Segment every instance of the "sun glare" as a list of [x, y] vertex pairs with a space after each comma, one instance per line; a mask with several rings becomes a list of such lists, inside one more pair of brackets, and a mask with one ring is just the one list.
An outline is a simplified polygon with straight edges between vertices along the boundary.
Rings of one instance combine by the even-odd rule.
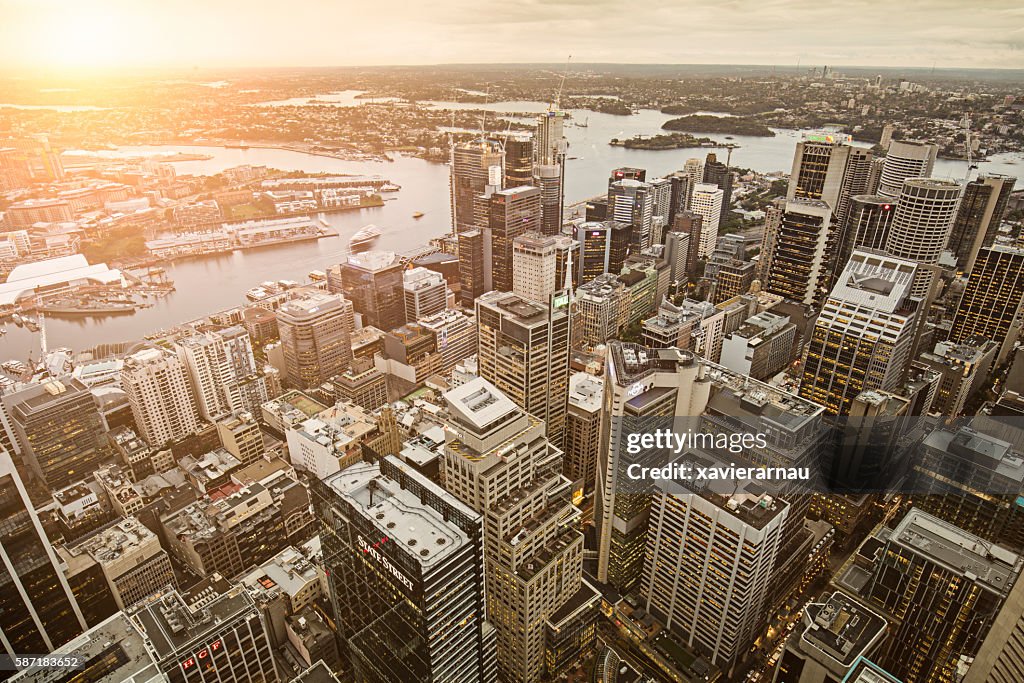
[[130, 52], [126, 47], [131, 41], [132, 37], [123, 21], [116, 13], [103, 11], [95, 3], [85, 3], [79, 6], [71, 5], [53, 11], [48, 24], [45, 38], [38, 38], [35, 47], [40, 57], [39, 61], [52, 67], [65, 68], [84, 68], [118, 66], [122, 64]]

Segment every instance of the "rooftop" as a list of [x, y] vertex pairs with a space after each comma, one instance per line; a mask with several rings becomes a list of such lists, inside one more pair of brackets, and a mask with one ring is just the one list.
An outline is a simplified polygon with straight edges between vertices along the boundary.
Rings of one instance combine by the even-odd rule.
[[817, 661], [827, 665], [832, 660], [839, 665], [832, 670], [841, 675], [846, 672], [858, 658], [865, 654], [886, 634], [887, 622], [879, 615], [839, 591], [833, 593], [822, 602], [811, 603], [806, 606], [804, 612], [804, 622], [808, 625], [800, 636], [800, 645], [806, 651], [817, 652], [828, 658], [815, 657]]
[[[379, 533], [379, 538], [365, 539], [370, 544], [390, 544], [416, 561], [425, 569], [435, 564], [469, 542], [469, 538], [458, 526], [445, 520], [439, 512], [421, 501], [420, 496], [402, 487], [400, 483], [382, 474], [378, 463], [358, 463], [327, 478], [324, 482], [374, 525]], [[426, 486], [431, 483], [424, 478], [420, 483]], [[467, 507], [467, 514], [474, 515]]]
[[465, 422], [481, 429], [500, 420], [512, 412], [519, 412], [519, 408], [504, 394], [488, 381], [480, 376], [445, 393], [444, 397], [450, 409], [458, 415]]
[[600, 410], [602, 405], [604, 384], [603, 379], [587, 373], [579, 372], [569, 376], [569, 404], [590, 413], [594, 413]]
[[201, 589], [184, 595], [176, 591], [154, 596], [134, 611], [133, 618], [145, 633], [159, 658], [191, 652], [192, 644], [226, 629], [229, 622], [255, 611], [253, 599], [242, 586], [229, 586], [225, 580], [200, 583]]

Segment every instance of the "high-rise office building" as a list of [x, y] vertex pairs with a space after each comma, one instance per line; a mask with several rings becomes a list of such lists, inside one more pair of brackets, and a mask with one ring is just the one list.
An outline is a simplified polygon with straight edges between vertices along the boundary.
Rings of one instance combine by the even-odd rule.
[[376, 367], [370, 359], [364, 358], [356, 358], [350, 367], [332, 380], [335, 394], [337, 400], [353, 403], [367, 410], [375, 410], [388, 403], [387, 375], [380, 369]]
[[348, 256], [347, 261], [338, 266], [340, 270], [341, 292], [352, 304], [354, 310], [362, 316], [363, 324], [387, 331], [406, 323], [403, 272], [403, 266], [394, 252], [368, 251]]
[[351, 337], [353, 326], [352, 303], [340, 295], [311, 291], [283, 304], [277, 314], [285, 365], [285, 373], [290, 384], [301, 389], [309, 389], [317, 387], [344, 370], [352, 361]]
[[665, 240], [665, 249], [663, 253], [664, 260], [669, 264], [669, 278], [671, 282], [678, 282], [687, 276], [687, 270], [689, 255], [690, 236], [686, 233], [671, 230], [666, 233]]
[[[931, 266], [937, 263], [946, 244], [956, 216], [962, 189], [956, 181], [914, 177], [903, 180], [885, 246], [885, 251], [900, 258], [912, 260], [923, 266]], [[927, 297], [935, 277], [934, 268], [923, 267], [918, 269], [912, 295], [923, 298]]]
[[[687, 645], [707, 654], [711, 662], [731, 674], [762, 632], [771, 577], [782, 544], [783, 526], [790, 511], [789, 504], [770, 495], [761, 482], [747, 481], [729, 482], [729, 493], [696, 487], [693, 493], [669, 492], [680, 487], [674, 480], [662, 481], [653, 496], [641, 593], [643, 606], [664, 624], [669, 631], [679, 633]], [[699, 464], [713, 466], [713, 459], [698, 455], [695, 459]]]
[[629, 297], [625, 283], [616, 275], [605, 273], [583, 284], [576, 291], [573, 304], [573, 345], [592, 350], [612, 339], [617, 337], [626, 323], [629, 312]]
[[470, 356], [477, 353], [477, 326], [473, 318], [459, 311], [446, 310], [420, 320], [419, 324], [422, 329], [432, 334], [435, 340], [434, 346], [440, 355], [441, 371], [447, 375], [457, 364]]
[[637, 456], [627, 455], [625, 440], [632, 431], [645, 431], [644, 418], [701, 415], [708, 400], [710, 384], [704, 377], [706, 369], [693, 353], [676, 349], [652, 349], [634, 344], [611, 341], [608, 346], [605, 381], [604, 410], [607, 415], [601, 438], [602, 453], [598, 460], [594, 515], [598, 536], [598, 580], [611, 584], [624, 595], [637, 586], [643, 574], [650, 499], [653, 489], [653, 481], [631, 479], [626, 472], [627, 466], [637, 461]]
[[522, 409], [546, 423], [549, 441], [560, 447], [563, 442], [567, 401], [569, 366], [570, 319], [567, 294], [554, 297], [551, 305], [528, 300], [511, 293], [492, 292], [477, 299], [476, 318], [478, 329], [478, 359], [479, 375], [494, 384]]
[[954, 680], [958, 667], [974, 658], [1013, 585], [1019, 560], [1017, 555], [913, 507], [893, 529], [881, 525], [862, 547], [868, 566], [845, 567], [836, 581], [839, 587], [858, 595], [890, 622], [890, 634], [873, 660], [898, 679], [926, 683]]
[[81, 633], [86, 627], [86, 623], [60, 567], [58, 558], [45, 533], [20, 477], [9, 454], [0, 449], [0, 518], [4, 531], [0, 538], [0, 551], [5, 569], [0, 575], [0, 632], [3, 650], [10, 656], [48, 653]]
[[771, 241], [771, 251], [762, 257], [767, 259], [764, 289], [808, 306], [815, 306], [825, 297], [828, 278], [828, 273], [834, 242], [831, 221], [832, 209], [822, 200], [798, 200], [787, 202]]
[[[552, 294], [565, 288], [567, 283], [567, 271], [571, 264], [572, 254], [578, 247], [577, 243], [566, 235], [542, 235], [538, 233], [527, 233], [516, 238], [513, 242], [513, 292], [525, 298], [537, 301], [547, 301]], [[569, 278], [568, 285], [572, 286], [572, 274], [568, 272]]]
[[606, 221], [590, 221], [573, 226], [573, 238], [578, 244], [579, 253], [573, 257], [573, 265], [576, 275], [574, 282], [578, 287], [605, 273], [619, 274], [630, 251], [631, 228], [629, 224], [613, 220]]
[[597, 462], [601, 450], [600, 435], [604, 389], [603, 378], [582, 372], [572, 374], [569, 381], [569, 398], [566, 425], [565, 451], [562, 472], [574, 484], [580, 483], [582, 495], [588, 495], [594, 490]]
[[131, 612], [131, 618], [147, 640], [146, 650], [156, 659], [159, 670], [173, 683], [232, 683], [247, 681], [253, 683], [275, 683], [279, 681], [270, 642], [262, 616], [249, 592], [243, 586], [232, 586], [221, 577], [201, 583], [186, 593], [173, 590], [157, 595]]
[[985, 174], [964, 185], [964, 192], [946, 248], [957, 256], [957, 270], [962, 273], [970, 273], [981, 248], [993, 245], [1008, 205], [1010, 195], [1016, 183], [1016, 178], [995, 174]]
[[157, 348], [147, 348], [126, 357], [120, 376], [120, 384], [128, 397], [136, 424], [144, 440], [154, 447], [159, 448], [197, 432], [200, 425], [198, 407], [189, 379], [187, 367], [176, 354]]
[[846, 265], [854, 249], [860, 248], [881, 250], [885, 247], [896, 204], [888, 198], [875, 195], [856, 195], [849, 198], [848, 210], [845, 221], [839, 224], [840, 228], [836, 249], [838, 255], [833, 265], [834, 277], [838, 277]]
[[96, 399], [86, 386], [78, 380], [69, 376], [28, 386], [22, 390], [3, 397], [22, 461], [39, 481], [52, 491], [67, 487], [91, 476], [107, 454], [101, 439], [103, 426]]
[[677, 212], [671, 229], [687, 236], [688, 244], [688, 250], [684, 275], [695, 280], [699, 275], [698, 261], [702, 258], [699, 253], [703, 237], [703, 216], [688, 210]]
[[718, 186], [705, 183], [698, 183], [694, 188], [691, 195], [690, 206], [691, 211], [701, 216], [700, 236], [698, 242], [698, 258], [707, 258], [713, 250], [717, 242], [718, 236], [718, 229], [722, 211], [724, 193]]
[[[478, 221], [481, 199], [487, 187], [496, 176], [499, 184], [503, 175], [504, 152], [500, 143], [494, 140], [481, 138], [475, 140], [457, 143], [452, 148], [450, 185], [453, 234], [476, 228], [483, 227]], [[498, 169], [496, 174], [492, 171], [492, 167]]]
[[762, 312], [746, 320], [740, 328], [727, 335], [723, 340], [720, 361], [722, 365], [738, 373], [751, 376], [755, 379], [767, 380], [787, 367], [792, 359], [797, 326], [791, 322], [789, 316], [779, 315], [769, 311]]
[[524, 185], [531, 185], [533, 181], [534, 151], [534, 139], [528, 134], [516, 133], [505, 136], [503, 141], [504, 153], [504, 187], [518, 187]]
[[697, 158], [690, 158], [684, 163], [684, 167], [680, 173], [688, 179], [688, 189], [687, 208], [689, 211], [689, 199], [692, 195], [696, 185], [704, 182], [704, 160]]
[[531, 186], [522, 186], [494, 192], [489, 198], [489, 227], [484, 231], [485, 241], [484, 247], [486, 264], [487, 239], [489, 235], [490, 257], [490, 270], [492, 274], [493, 288], [499, 291], [508, 292], [513, 290], [513, 275], [514, 239], [526, 233], [539, 231], [541, 227], [541, 190]]
[[175, 344], [175, 350], [187, 367], [200, 412], [204, 420], [215, 421], [240, 411], [254, 412], [269, 398], [264, 377], [257, 369], [250, 338], [244, 327], [235, 326], [214, 331], [200, 332], [178, 340]]
[[893, 140], [889, 145], [881, 167], [877, 188], [873, 193], [892, 198], [900, 197], [903, 187], [903, 182], [910, 178], [926, 178], [931, 177], [938, 150], [936, 145], [927, 142]]
[[668, 225], [672, 225], [675, 219], [677, 213], [688, 210], [689, 206], [689, 198], [692, 190], [691, 177], [682, 171], [678, 171], [666, 176], [670, 184], [670, 203], [668, 221]]
[[405, 319], [411, 323], [443, 311], [448, 307], [450, 292], [447, 282], [441, 274], [423, 267], [417, 267], [403, 271], [403, 283], [405, 314]]
[[811, 333], [804, 361], [800, 395], [826, 407], [830, 413], [838, 415], [849, 414], [850, 404], [863, 391], [874, 389], [895, 391], [909, 362], [919, 301], [911, 297], [910, 292], [916, 269], [914, 262], [888, 256], [879, 252], [856, 250], [826, 301]]
[[[670, 220], [672, 201], [672, 190], [671, 181], [667, 178], [654, 178], [649, 183], [653, 197], [653, 220], [660, 226], [662, 231], [670, 224]], [[654, 240], [653, 244], [661, 244], [663, 240]]]
[[940, 376], [931, 407], [931, 413], [952, 417], [961, 414], [969, 398], [982, 384], [987, 378], [1000, 346], [995, 342], [983, 337], [968, 337], [962, 342], [947, 340], [936, 344], [933, 351], [922, 352], [918, 356], [918, 362], [922, 365], [930, 368]]
[[1000, 343], [999, 359], [1007, 358], [1019, 333], [1021, 312], [1024, 308], [1024, 249], [998, 244], [989, 247], [980, 248], [963, 294], [956, 309], [949, 337], [953, 342], [962, 342], [972, 337], [983, 337]]
[[998, 613], [962, 683], [1015, 683], [1024, 679], [1024, 582], [1018, 579]]
[[313, 505], [319, 522], [325, 568], [338, 630], [356, 679], [365, 683], [389, 683], [400, 681], [491, 683], [495, 680], [494, 634], [486, 620], [485, 587], [484, 541], [481, 515], [454, 496], [390, 454], [374, 463], [360, 462], [313, 484]]
[[820, 200], [826, 202], [832, 210], [837, 224], [842, 225], [848, 215], [850, 198], [867, 192], [873, 155], [870, 150], [851, 146], [851, 137], [847, 135], [831, 134], [807, 134], [797, 145], [786, 200], [801, 199]]
[[[458, 233], [458, 242], [460, 299], [461, 306], [470, 307], [478, 296], [491, 289], [491, 275], [489, 264], [485, 264], [485, 250], [484, 246], [485, 238], [483, 231], [479, 229], [474, 229]], [[488, 260], [490, 255], [488, 250]]]
[[562, 474], [562, 453], [545, 438], [545, 422], [524, 411], [482, 376], [444, 394], [449, 416], [442, 471], [445, 487], [456, 497], [483, 516], [485, 574], [487, 578], [487, 612], [496, 632], [498, 668], [503, 680], [525, 683], [540, 681], [546, 672], [545, 660], [548, 620], [587, 586], [582, 581], [583, 535], [572, 525], [581, 513], [570, 501], [571, 484]]
[[561, 231], [563, 219], [565, 184], [565, 164], [568, 145], [563, 133], [565, 113], [557, 110], [550, 110], [538, 116], [534, 136], [534, 159], [533, 184], [541, 190], [542, 219], [540, 231], [547, 235], [557, 234]]
[[731, 209], [731, 201], [733, 182], [733, 174], [730, 168], [725, 163], [718, 161], [715, 153], [711, 152], [707, 155], [703, 171], [702, 183], [715, 185], [723, 191], [720, 224], [724, 223]]
[[609, 181], [608, 190], [608, 214], [611, 219], [627, 224], [631, 226], [631, 246], [636, 252], [650, 247], [654, 204], [654, 196], [651, 186], [644, 182], [630, 178]]

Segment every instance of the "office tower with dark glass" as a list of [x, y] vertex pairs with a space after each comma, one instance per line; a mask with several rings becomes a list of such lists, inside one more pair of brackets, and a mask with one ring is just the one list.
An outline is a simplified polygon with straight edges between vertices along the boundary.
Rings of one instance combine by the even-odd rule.
[[862, 195], [850, 196], [846, 218], [839, 226], [839, 234], [836, 247], [838, 256], [832, 268], [836, 278], [845, 267], [854, 249], [861, 248], [884, 250], [896, 205], [888, 198], [876, 195]]
[[479, 377], [444, 394], [449, 415], [441, 477], [447, 490], [483, 516], [487, 612], [496, 632], [498, 667], [503, 681], [533, 683], [560, 672], [548, 670], [545, 663], [549, 629], [560, 609], [588, 588], [582, 583], [583, 535], [574, 525], [582, 513], [570, 502], [571, 484], [562, 474], [562, 452], [545, 439], [543, 421], [521, 409], [487, 380]]
[[609, 181], [608, 190], [608, 212], [610, 218], [631, 226], [631, 246], [636, 252], [651, 246], [651, 234], [654, 204], [654, 198], [651, 186], [642, 181], [627, 177], [622, 179]]
[[504, 152], [500, 143], [490, 139], [480, 138], [470, 141], [458, 143], [452, 146], [451, 158], [450, 185], [453, 234], [481, 227], [478, 221], [481, 199], [488, 185], [495, 175], [491, 169], [498, 168], [497, 182], [501, 182], [503, 174]]
[[577, 286], [582, 285], [605, 273], [619, 274], [630, 251], [631, 231], [630, 224], [612, 220], [605, 221], [589, 221], [573, 226], [573, 238], [578, 244], [579, 252], [573, 259], [574, 269], [578, 275], [575, 280]]
[[489, 249], [485, 252], [485, 238], [484, 231], [479, 229], [463, 231], [458, 234], [459, 282], [460, 286], [459, 299], [462, 307], [471, 307], [476, 298], [490, 289], [491, 279], [490, 263], [485, 263], [485, 256], [490, 259]]
[[850, 196], [863, 194], [868, 190], [869, 172], [873, 156], [871, 150], [850, 146], [852, 139], [849, 135], [829, 134], [805, 134], [803, 140], [797, 144], [786, 200], [801, 199], [823, 200], [832, 210], [837, 224], [842, 225], [848, 215]]
[[352, 303], [340, 295], [311, 291], [282, 305], [277, 314], [287, 378], [292, 385], [301, 389], [309, 389], [317, 387], [344, 370], [352, 362], [351, 337], [353, 326]]
[[854, 253], [828, 298], [813, 328], [804, 361], [800, 395], [826, 407], [834, 415], [849, 414], [850, 403], [863, 391], [874, 389], [892, 391], [896, 389], [909, 362], [919, 301], [911, 297], [910, 293], [916, 270], [915, 262], [888, 256], [881, 252], [859, 251]]
[[0, 450], [0, 520], [3, 530], [0, 540], [0, 555], [3, 561], [0, 567], [0, 634], [4, 651], [10, 656], [48, 653], [81, 633], [87, 625], [63, 573], [56, 555], [45, 533], [20, 477], [9, 454]]
[[340, 266], [341, 293], [352, 303], [354, 310], [362, 316], [363, 324], [387, 331], [406, 323], [403, 274], [404, 268], [394, 252], [369, 251], [351, 255]]
[[491, 292], [477, 299], [476, 314], [478, 329], [478, 374], [492, 383], [522, 409], [546, 423], [548, 439], [559, 448], [563, 444], [568, 388], [570, 324], [567, 293], [560, 299], [553, 296], [553, 305], [528, 300], [511, 293]]
[[716, 185], [723, 192], [720, 219], [720, 223], [724, 223], [731, 208], [731, 200], [733, 185], [733, 173], [727, 164], [717, 160], [717, 155], [712, 152], [706, 157], [702, 179], [704, 183]]
[[514, 242], [516, 238], [529, 232], [539, 232], [541, 227], [541, 190], [531, 186], [521, 186], [494, 192], [489, 199], [489, 226], [484, 232], [485, 240], [484, 249], [487, 250], [486, 237], [490, 237], [491, 270], [494, 289], [505, 292], [513, 291], [513, 274]]
[[80, 381], [69, 376], [62, 379], [52, 379], [40, 384], [31, 385], [20, 391], [3, 397], [13, 425], [21, 460], [38, 480], [52, 491], [62, 489], [90, 477], [107, 454], [101, 438], [103, 428], [95, 397]]
[[524, 185], [529, 185], [533, 184], [534, 144], [533, 138], [527, 134], [518, 133], [505, 136], [502, 143], [504, 148], [504, 187], [518, 187]]
[[346, 647], [350, 666], [360, 683], [392, 683], [396, 681], [420, 681], [438, 683], [494, 683], [495, 675], [494, 632], [486, 620], [483, 530], [481, 516], [450, 493], [391, 455], [376, 462], [359, 462], [313, 485], [313, 506], [319, 522], [325, 568], [340, 639]]
[[1016, 178], [997, 174], [984, 174], [964, 185], [964, 192], [948, 242], [947, 249], [955, 254], [957, 259], [957, 270], [962, 273], [970, 273], [981, 248], [993, 245], [997, 236], [1006, 211], [1010, 197], [1016, 182]]
[[1015, 246], [997, 244], [990, 247], [983, 247], [979, 251], [965, 289], [955, 312], [949, 338], [953, 342], [961, 343], [973, 337], [982, 337], [996, 342], [1001, 346], [998, 355], [1000, 364], [1009, 357], [1021, 329], [1021, 314], [1024, 309], [1024, 250]]

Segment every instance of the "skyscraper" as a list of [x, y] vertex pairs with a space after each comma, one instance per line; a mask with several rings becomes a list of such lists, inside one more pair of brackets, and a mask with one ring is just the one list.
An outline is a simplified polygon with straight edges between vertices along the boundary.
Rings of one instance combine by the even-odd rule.
[[851, 403], [861, 392], [873, 389], [892, 391], [896, 389], [909, 362], [919, 301], [911, 297], [910, 292], [916, 269], [914, 262], [875, 252], [856, 250], [827, 299], [811, 333], [804, 362], [800, 395], [826, 407], [831, 414], [848, 415]]
[[852, 139], [849, 135], [827, 134], [805, 134], [803, 140], [797, 144], [787, 196], [787, 201], [799, 198], [825, 201], [832, 210], [837, 224], [842, 225], [848, 213], [850, 196], [867, 193], [871, 164], [873, 156], [870, 150], [850, 146]]
[[[664, 623], [667, 629], [681, 634], [687, 645], [707, 653], [711, 662], [729, 672], [746, 654], [762, 631], [771, 576], [782, 544], [782, 529], [790, 509], [789, 504], [770, 495], [760, 481], [729, 482], [730, 493], [713, 491], [710, 486], [687, 493], [669, 493], [679, 485], [670, 480], [661, 482], [653, 496], [641, 593], [644, 607]], [[705, 456], [687, 455], [702, 465], [711, 466], [714, 462]]]
[[707, 156], [704, 167], [702, 181], [706, 184], [716, 185], [723, 192], [720, 219], [720, 224], [725, 221], [731, 209], [731, 198], [733, 183], [733, 174], [731, 170], [725, 163], [718, 161], [715, 153], [711, 152]]
[[609, 181], [608, 190], [608, 214], [612, 219], [632, 226], [631, 245], [634, 250], [639, 251], [651, 246], [651, 234], [654, 204], [654, 197], [651, 186], [644, 182], [630, 178]]
[[1016, 178], [1001, 175], [987, 174], [965, 184], [964, 192], [946, 248], [956, 255], [958, 272], [971, 273], [980, 248], [993, 245], [1006, 210], [1010, 194], [1015, 186]]
[[90, 477], [107, 454], [101, 440], [103, 426], [95, 398], [85, 385], [69, 376], [61, 379], [52, 379], [3, 397], [7, 407], [23, 461], [37, 478], [52, 491], [64, 488]]
[[904, 181], [909, 178], [926, 178], [931, 176], [936, 158], [938, 149], [936, 145], [927, 142], [893, 140], [888, 148], [882, 164], [876, 194], [895, 199], [901, 195]]
[[[460, 299], [461, 306], [470, 307], [478, 296], [491, 289], [492, 282], [490, 264], [485, 262], [485, 239], [484, 232], [478, 228], [458, 233], [458, 242]], [[486, 255], [490, 259], [489, 248]]]
[[698, 262], [701, 258], [700, 253], [700, 247], [702, 242], [703, 222], [703, 216], [688, 210], [678, 212], [675, 217], [672, 229], [687, 236], [687, 242], [688, 252], [686, 258], [686, 265], [684, 273], [687, 277], [694, 278], [698, 277]]
[[698, 243], [698, 257], [703, 259], [709, 257], [717, 242], [719, 222], [722, 214], [723, 199], [724, 193], [718, 186], [705, 183], [699, 183], [694, 188], [691, 195], [690, 207], [692, 212], [701, 216], [701, 222], [700, 235]]
[[159, 448], [195, 433], [199, 429], [200, 421], [197, 403], [190, 384], [186, 366], [174, 353], [157, 348], [147, 348], [126, 357], [120, 376], [120, 384], [128, 397], [136, 423], [142, 436], [152, 447]]
[[644, 418], [701, 415], [708, 400], [710, 384], [704, 377], [706, 368], [695, 354], [677, 349], [652, 349], [634, 344], [611, 341], [608, 346], [604, 400], [605, 419], [601, 437], [602, 453], [598, 460], [594, 515], [598, 537], [598, 580], [611, 584], [624, 595], [637, 586], [644, 572], [644, 556], [647, 537], [650, 496], [653, 492], [653, 481], [632, 479], [626, 475], [627, 466], [637, 461], [637, 456], [626, 455], [626, 435], [632, 432], [645, 431]]
[[578, 287], [605, 273], [618, 274], [622, 269], [626, 258], [630, 251], [631, 229], [629, 224], [613, 220], [599, 222], [590, 221], [573, 226], [573, 239], [578, 243], [579, 253], [573, 257], [574, 270], [577, 274], [575, 281]]
[[0, 449], [0, 518], [4, 531], [0, 539], [0, 550], [5, 568], [0, 574], [0, 632], [3, 648], [9, 656], [47, 653], [81, 633], [86, 627], [86, 623], [58, 563], [58, 559], [44, 531], [10, 455]]
[[533, 139], [529, 134], [516, 133], [507, 135], [503, 140], [504, 154], [504, 187], [515, 187], [532, 184], [533, 180], [534, 150]]
[[505, 292], [513, 291], [513, 243], [516, 238], [526, 233], [539, 231], [541, 227], [541, 190], [531, 186], [521, 186], [495, 192], [489, 198], [489, 222], [488, 229], [484, 231], [485, 240], [484, 249], [487, 250], [486, 237], [490, 236], [491, 270], [494, 289]]
[[487, 612], [496, 632], [498, 668], [504, 680], [525, 683], [539, 681], [545, 673], [545, 646], [547, 623], [559, 609], [586, 588], [582, 582], [583, 536], [572, 523], [581, 514], [570, 501], [570, 483], [562, 474], [562, 453], [545, 438], [545, 422], [523, 411], [486, 379], [478, 378], [444, 394], [449, 414], [442, 473], [445, 488], [484, 517], [484, 558], [487, 581]]
[[[962, 189], [956, 181], [914, 177], [902, 180], [902, 188], [897, 201], [884, 251], [900, 258], [912, 260], [923, 266], [931, 266], [937, 263], [949, 237], [958, 207]], [[917, 272], [912, 294], [923, 299], [927, 297], [935, 276], [934, 269], [922, 266]]]
[[241, 586], [232, 586], [223, 578], [205, 582], [185, 593], [172, 590], [155, 596], [132, 611], [132, 619], [148, 641], [147, 651], [154, 656], [167, 679], [176, 683], [232, 683], [243, 680], [255, 683], [277, 683], [279, 679], [276, 671], [270, 642], [261, 613], [247, 590]]
[[689, 197], [692, 197], [693, 192], [697, 184], [704, 182], [704, 161], [698, 158], [690, 158], [684, 164], [681, 174], [685, 176], [688, 180], [688, 189], [689, 193], [686, 204], [689, 209]]
[[[544, 236], [538, 233], [526, 233], [516, 238], [513, 243], [513, 292], [525, 298], [537, 301], [547, 301], [552, 294], [565, 288], [567, 269], [570, 264], [571, 254], [577, 247], [577, 243], [571, 238], [565, 235]], [[572, 273], [569, 273], [569, 285], [572, 286]]]
[[351, 362], [352, 303], [339, 295], [332, 295], [317, 291], [310, 291], [301, 296], [283, 304], [277, 313], [287, 378], [290, 384], [301, 389], [309, 389], [317, 387], [332, 377], [342, 372]]
[[594, 489], [597, 463], [601, 450], [600, 435], [604, 389], [603, 378], [582, 372], [572, 374], [569, 381], [569, 399], [566, 426], [566, 444], [562, 472], [572, 482], [582, 484], [582, 494], [590, 494]]
[[347, 646], [348, 659], [358, 680], [368, 683], [389, 683], [400, 681], [491, 683], [495, 680], [494, 638], [487, 619], [484, 589], [484, 542], [481, 516], [457, 498], [390, 454], [374, 463], [360, 462], [313, 484], [313, 503], [320, 529], [326, 573], [340, 638]]
[[1019, 330], [1021, 313], [1024, 308], [1024, 249], [999, 244], [980, 249], [963, 294], [956, 309], [949, 338], [955, 342], [962, 342], [972, 337], [984, 337], [1002, 345], [997, 357], [1004, 360], [1014, 345]]
[[387, 331], [406, 323], [403, 266], [394, 252], [368, 251], [362, 253], [349, 255], [346, 262], [340, 265], [341, 292], [352, 304], [354, 310], [362, 316], [363, 324]]
[[860, 247], [879, 250], [884, 249], [896, 205], [888, 198], [875, 195], [856, 195], [849, 198], [849, 206], [845, 220], [840, 223], [840, 231], [837, 242], [837, 257], [833, 265], [834, 278], [838, 276], [845, 267], [854, 249]]
[[534, 136], [534, 161], [533, 184], [541, 189], [542, 217], [541, 231], [545, 234], [556, 234], [561, 231], [564, 205], [565, 163], [568, 144], [563, 134], [565, 113], [561, 111], [552, 109], [538, 116]]
[[257, 369], [249, 336], [244, 327], [235, 326], [219, 330], [197, 333], [175, 342], [175, 350], [187, 367], [200, 413], [205, 420], [214, 421], [240, 411], [254, 412], [269, 398], [265, 380]]
[[570, 322], [568, 307], [568, 293], [560, 300], [556, 295], [553, 306], [528, 300], [511, 293], [491, 292], [477, 299], [476, 314], [478, 329], [478, 359], [479, 375], [492, 383], [519, 407], [546, 423], [548, 439], [559, 448], [563, 442], [568, 389]]
[[452, 147], [450, 180], [453, 234], [455, 234], [481, 226], [478, 221], [480, 199], [494, 175], [491, 168], [497, 168], [498, 183], [503, 175], [504, 153], [500, 144], [494, 140], [481, 138], [470, 141], [457, 143]]
[[441, 274], [423, 267], [416, 267], [403, 272], [403, 283], [405, 314], [405, 319], [410, 322], [414, 322], [422, 318], [441, 312], [447, 308], [450, 292], [447, 282]]
[[787, 202], [771, 244], [771, 250], [767, 255], [767, 262], [764, 289], [809, 306], [815, 305], [825, 297], [828, 278], [828, 273], [833, 247], [833, 232], [831, 228], [831, 208], [822, 200], [796, 200]]

